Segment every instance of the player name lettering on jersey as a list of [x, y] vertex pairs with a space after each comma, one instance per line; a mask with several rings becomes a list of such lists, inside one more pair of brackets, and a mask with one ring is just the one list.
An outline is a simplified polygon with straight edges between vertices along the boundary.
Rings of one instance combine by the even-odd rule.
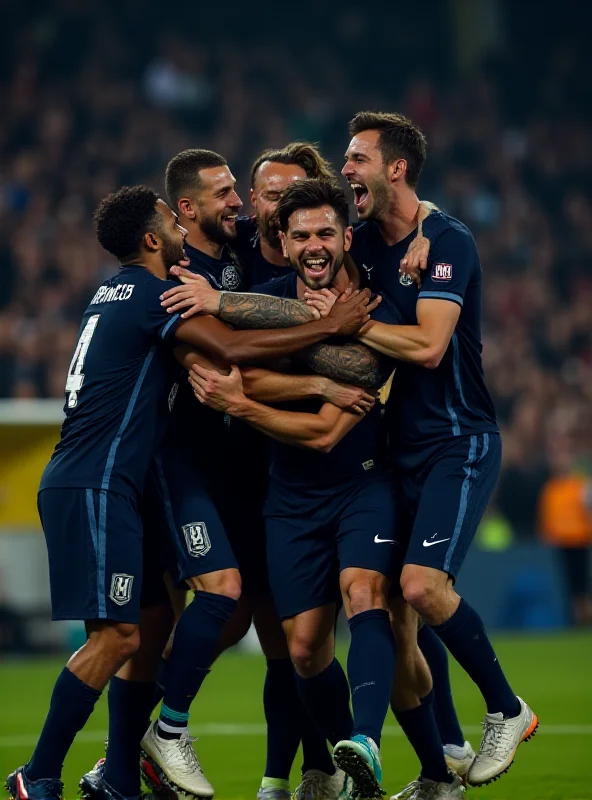
[[101, 286], [91, 301], [90, 305], [121, 300], [128, 300], [132, 295], [135, 285], [133, 284], [120, 284], [115, 286]]

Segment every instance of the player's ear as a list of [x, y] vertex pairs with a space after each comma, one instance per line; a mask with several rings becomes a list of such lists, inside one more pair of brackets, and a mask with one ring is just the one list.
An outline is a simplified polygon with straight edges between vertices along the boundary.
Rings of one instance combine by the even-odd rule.
[[160, 239], [155, 233], [151, 232], [147, 232], [143, 238], [144, 244], [147, 249], [151, 251], [156, 251], [160, 249]]
[[282, 251], [284, 258], [288, 259], [288, 256], [287, 241], [285, 233], [282, 231], [279, 232], [280, 242], [281, 240]]
[[405, 177], [407, 169], [407, 163], [405, 159], [397, 159], [389, 165], [388, 171], [389, 173], [389, 178], [391, 182], [397, 181]]
[[251, 204], [254, 209], [256, 209], [256, 203], [255, 198], [256, 196], [253, 188], [251, 187], [249, 191], [249, 197]]
[[183, 215], [189, 219], [195, 219], [196, 213], [193, 207], [193, 201], [189, 198], [181, 198], [178, 202], [178, 209], [179, 213]]
[[347, 252], [349, 251], [351, 246], [353, 235], [353, 230], [351, 226], [347, 226], [344, 230], [344, 251]]

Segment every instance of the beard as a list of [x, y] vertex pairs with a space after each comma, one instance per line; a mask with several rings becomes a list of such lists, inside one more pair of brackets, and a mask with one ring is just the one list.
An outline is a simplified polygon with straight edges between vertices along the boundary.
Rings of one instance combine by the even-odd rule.
[[162, 249], [162, 259], [167, 271], [172, 267], [178, 264], [187, 257], [186, 256], [183, 246], [183, 244], [179, 244], [171, 239], [164, 239]]
[[232, 233], [225, 230], [220, 220], [214, 217], [203, 217], [198, 224], [206, 237], [216, 244], [223, 245], [235, 240], [237, 234], [236, 229]]
[[341, 254], [337, 255], [329, 265], [326, 275], [321, 278], [315, 280], [314, 276], [311, 276], [306, 272], [304, 264], [299, 261], [294, 261], [290, 258], [290, 266], [295, 269], [299, 277], [307, 287], [313, 290], [317, 290], [330, 287], [334, 281], [335, 277], [343, 266], [345, 255], [343, 251]]
[[379, 180], [371, 188], [373, 199], [372, 207], [367, 216], [368, 219], [379, 220], [384, 218], [389, 208], [389, 196], [388, 185], [385, 181]]
[[260, 218], [258, 221], [260, 236], [265, 239], [268, 244], [274, 249], [281, 250], [281, 244], [278, 227], [273, 216], [266, 218]]

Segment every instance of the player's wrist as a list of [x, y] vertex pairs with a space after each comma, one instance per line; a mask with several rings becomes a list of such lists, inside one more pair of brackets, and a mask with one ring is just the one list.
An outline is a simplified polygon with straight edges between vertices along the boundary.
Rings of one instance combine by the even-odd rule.
[[249, 411], [255, 404], [255, 402], [250, 400], [245, 394], [235, 397], [229, 403], [226, 413], [234, 417], [243, 417], [247, 415]]

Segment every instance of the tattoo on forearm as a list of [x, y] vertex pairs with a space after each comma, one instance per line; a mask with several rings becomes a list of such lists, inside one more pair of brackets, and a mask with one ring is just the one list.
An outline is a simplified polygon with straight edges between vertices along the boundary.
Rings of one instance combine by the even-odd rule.
[[346, 343], [341, 346], [323, 342], [309, 347], [297, 353], [294, 357], [302, 361], [314, 372], [337, 381], [348, 383], [370, 389], [376, 389], [384, 384], [394, 369], [393, 360], [359, 343]]
[[219, 313], [220, 318], [237, 329], [267, 329], [292, 327], [312, 321], [315, 317], [311, 308], [305, 303], [298, 300], [281, 298], [260, 294], [238, 293], [224, 292], [221, 297]]

